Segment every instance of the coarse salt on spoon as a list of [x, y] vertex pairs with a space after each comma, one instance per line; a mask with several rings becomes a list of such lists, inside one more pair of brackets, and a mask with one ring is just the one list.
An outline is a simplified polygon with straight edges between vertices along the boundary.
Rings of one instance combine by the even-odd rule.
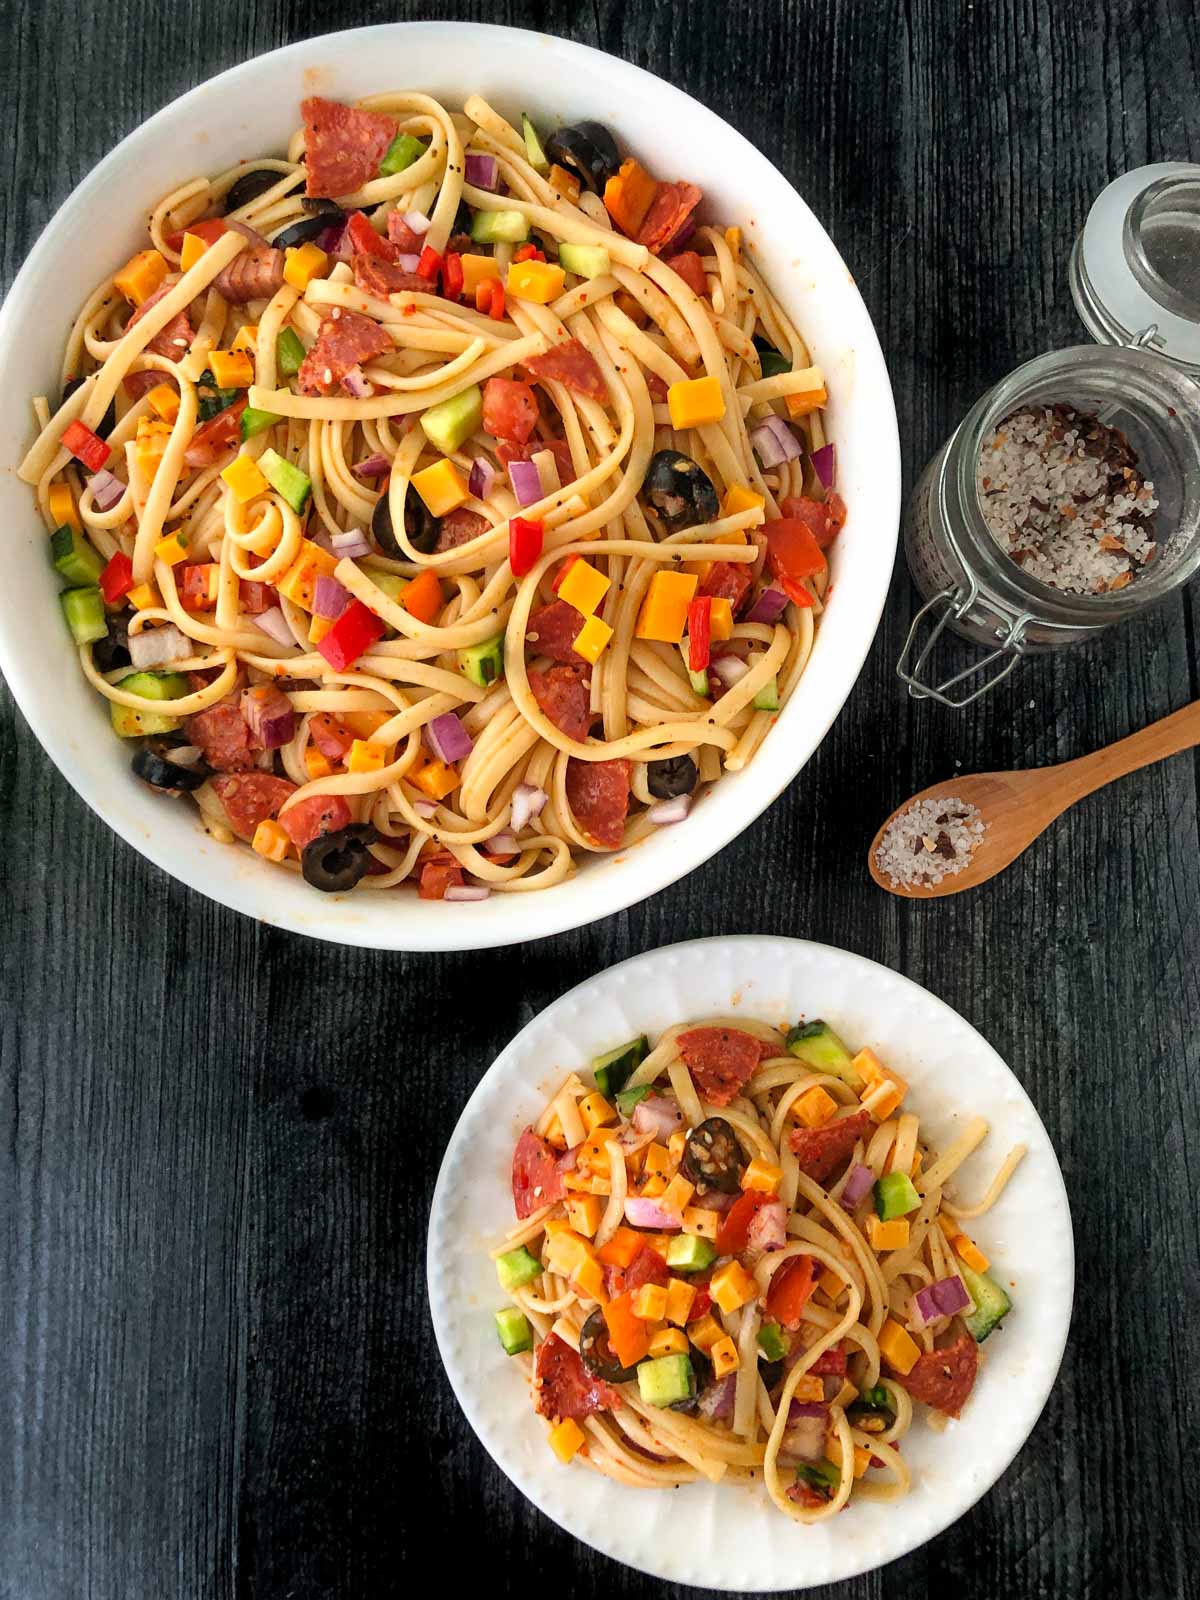
[[[1137, 732], [1087, 756], [1041, 769], [957, 776], [918, 792], [888, 817], [869, 846], [868, 868], [877, 885], [901, 897], [927, 899], [956, 893], [982, 884], [1003, 870], [1059, 816], [1079, 800], [1128, 773], [1200, 744], [1200, 704], [1199, 700]], [[948, 856], [941, 881], [895, 881], [877, 861], [881, 843], [890, 826], [917, 804], [924, 801], [955, 802], [970, 808], [968, 827], [977, 820], [984, 825], [982, 833], [975, 834], [964, 863], [958, 867]], [[932, 857], [938, 854], [936, 835], [924, 847]]]

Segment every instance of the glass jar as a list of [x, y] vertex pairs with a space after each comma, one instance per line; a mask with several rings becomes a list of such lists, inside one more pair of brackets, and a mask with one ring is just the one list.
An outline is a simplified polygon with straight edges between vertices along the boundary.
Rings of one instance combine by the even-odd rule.
[[[1072, 282], [1081, 316], [1100, 344], [1047, 353], [1020, 367], [984, 395], [925, 469], [908, 503], [903, 536], [911, 574], [925, 601], [914, 620], [896, 669], [911, 695], [956, 707], [967, 705], [1005, 678], [1026, 654], [1077, 643], [1141, 611], [1185, 583], [1200, 565], [1200, 386], [1193, 374], [1200, 375], [1200, 168], [1175, 164], [1126, 175], [1099, 196], [1072, 257]], [[1123, 590], [1076, 594], [1047, 585], [1024, 570], [992, 536], [984, 517], [976, 473], [984, 441], [1004, 418], [1027, 404], [1066, 404], [1122, 432], [1137, 455], [1139, 473], [1155, 485], [1157, 555]], [[988, 653], [943, 682], [931, 681], [934, 646], [947, 628]]]

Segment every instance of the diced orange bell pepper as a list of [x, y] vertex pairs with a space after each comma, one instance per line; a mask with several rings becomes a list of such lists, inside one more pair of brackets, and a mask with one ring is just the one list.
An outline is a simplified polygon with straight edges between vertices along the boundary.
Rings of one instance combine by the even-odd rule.
[[599, 1258], [604, 1264], [624, 1269], [629, 1267], [643, 1245], [643, 1237], [633, 1230], [622, 1225], [617, 1228], [612, 1236], [598, 1251]]
[[630, 157], [621, 163], [618, 173], [607, 181], [604, 192], [604, 205], [618, 228], [631, 238], [637, 235], [658, 190], [659, 184], [634, 158]]
[[403, 592], [398, 603], [414, 617], [427, 624], [435, 622], [443, 606], [443, 596], [436, 574], [432, 569], [425, 569]]
[[625, 1292], [608, 1302], [603, 1311], [611, 1346], [622, 1366], [633, 1366], [649, 1352], [650, 1325], [633, 1313], [633, 1293]]

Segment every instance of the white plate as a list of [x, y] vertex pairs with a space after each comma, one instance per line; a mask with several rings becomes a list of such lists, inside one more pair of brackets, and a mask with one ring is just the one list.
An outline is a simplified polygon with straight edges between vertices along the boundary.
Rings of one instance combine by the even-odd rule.
[[754, 820], [809, 760], [851, 691], [877, 628], [894, 561], [901, 483], [895, 411], [879, 343], [850, 272], [810, 209], [767, 158], [708, 109], [656, 77], [596, 50], [545, 35], [472, 23], [389, 24], [313, 38], [245, 63], [205, 83], [156, 114], [95, 167], [46, 227], [0, 308], [0, 362], [7, 400], [0, 412], [0, 462], [15, 466], [32, 438], [28, 396], [57, 393], [65, 332], [100, 277], [145, 244], [144, 218], [166, 191], [198, 173], [216, 173], [246, 157], [280, 151], [299, 122], [299, 100], [312, 92], [346, 100], [393, 87], [420, 88], [454, 101], [478, 91], [511, 117], [526, 109], [545, 125], [588, 117], [608, 122], [623, 145], [651, 160], [661, 174], [694, 177], [714, 215], [742, 225], [771, 286], [804, 334], [828, 377], [830, 424], [849, 521], [832, 550], [832, 590], [803, 683], [750, 767], [717, 783], [685, 824], [661, 830], [635, 849], [587, 859], [576, 877], [543, 892], [498, 895], [475, 905], [422, 901], [412, 892], [324, 896], [245, 849], [218, 845], [204, 833], [191, 804], [172, 805], [129, 776], [129, 752], [112, 733], [105, 705], [84, 680], [55, 600], [58, 586], [29, 489], [11, 471], [0, 473], [0, 524], [5, 530], [5, 584], [0, 606], [0, 668], [37, 738], [83, 799], [123, 838], [166, 872], [224, 905], [296, 932], [352, 945], [430, 951], [512, 944], [584, 925], [650, 895], [706, 861]]
[[[428, 1284], [433, 1322], [446, 1371], [466, 1416], [488, 1452], [517, 1487], [558, 1525], [609, 1556], [669, 1582], [740, 1591], [794, 1590], [848, 1578], [893, 1560], [940, 1533], [996, 1482], [1030, 1433], [1050, 1392], [1063, 1352], [1071, 1313], [1074, 1253], [1067, 1195], [1049, 1138], [1028, 1096], [995, 1051], [963, 1018], [914, 983], [863, 958], [820, 944], [780, 938], [738, 937], [677, 944], [634, 958], [580, 985], [543, 1011], [503, 1051], [476, 1088], [450, 1140], [435, 1190], [428, 1237]], [[985, 1347], [978, 1384], [962, 1419], [937, 1435], [918, 1418], [903, 1447], [916, 1481], [908, 1497], [894, 1504], [859, 1502], [828, 1523], [806, 1528], [780, 1515], [757, 1485], [688, 1484], [669, 1495], [626, 1488], [580, 1466], [561, 1467], [552, 1455], [520, 1374], [507, 1370], [492, 1314], [503, 1303], [487, 1253], [513, 1219], [509, 1178], [513, 1143], [564, 1073], [623, 1040], [688, 1018], [737, 1013], [774, 1023], [822, 1014], [855, 1046], [869, 1045], [911, 1082], [908, 1102], [943, 1147], [959, 1119], [978, 1112], [993, 1129], [964, 1172], [963, 1195], [974, 1197], [1012, 1144], [1024, 1141], [1030, 1151], [997, 1205], [971, 1229], [1013, 1295], [1014, 1311]]]

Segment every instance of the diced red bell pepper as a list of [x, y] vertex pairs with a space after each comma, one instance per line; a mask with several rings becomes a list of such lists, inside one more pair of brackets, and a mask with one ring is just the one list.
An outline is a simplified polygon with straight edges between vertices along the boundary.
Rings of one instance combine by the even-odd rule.
[[527, 519], [517, 516], [509, 519], [509, 557], [511, 570], [515, 577], [522, 577], [530, 571], [542, 553], [544, 536], [544, 525], [542, 519]]
[[513, 261], [519, 263], [532, 260], [545, 262], [547, 258], [542, 250], [531, 243], [527, 242], [519, 247], [514, 254]]
[[352, 664], [373, 643], [385, 633], [385, 623], [359, 600], [354, 598], [315, 647], [336, 671], [340, 671]]
[[758, 1209], [774, 1197], [762, 1191], [748, 1190], [740, 1195], [723, 1217], [718, 1229], [716, 1244], [720, 1255], [735, 1255], [747, 1248], [749, 1227]]
[[353, 252], [388, 258], [389, 259], [394, 248], [378, 234], [362, 211], [355, 211], [350, 214], [345, 226]]
[[815, 1270], [813, 1258], [809, 1256], [796, 1256], [785, 1262], [771, 1277], [766, 1304], [766, 1314], [787, 1328], [797, 1327], [802, 1312], [815, 1287]]
[[442, 266], [442, 256], [430, 246], [426, 244], [421, 251], [416, 270], [418, 275], [431, 282], [436, 281]]
[[847, 1353], [843, 1345], [839, 1343], [826, 1351], [816, 1360], [808, 1370], [812, 1376], [846, 1376], [848, 1361]]
[[108, 445], [88, 427], [77, 419], [69, 424], [61, 436], [61, 445], [92, 471], [97, 472], [106, 465], [111, 453]]
[[109, 605], [114, 605], [134, 587], [134, 577], [131, 559], [121, 551], [116, 551], [103, 570], [98, 580], [103, 600]]
[[446, 252], [442, 270], [442, 291], [444, 296], [456, 302], [460, 299], [464, 285], [464, 274], [461, 255], [455, 252]]
[[563, 581], [573, 566], [580, 558], [579, 553], [573, 553], [560, 564], [552, 580], [552, 590], [557, 593]]
[[492, 284], [491, 299], [488, 311], [489, 316], [494, 320], [503, 320], [505, 316], [505, 289], [499, 280], [494, 280]]
[[812, 606], [812, 596], [801, 581], [826, 571], [827, 561], [822, 549], [807, 522], [798, 517], [780, 519], [767, 523], [765, 530], [768, 545], [767, 564], [778, 579], [785, 593], [799, 606]]
[[712, 596], [700, 596], [688, 603], [687, 624], [689, 640], [689, 669], [694, 672], [706, 670], [711, 659], [711, 616]]
[[185, 228], [165, 236], [165, 241], [169, 248], [177, 252], [181, 251], [185, 236], [190, 233], [203, 240], [206, 245], [210, 245], [227, 231], [227, 224], [224, 218], [213, 218], [190, 224]]
[[421, 866], [418, 893], [421, 899], [444, 899], [446, 889], [451, 886], [461, 887], [464, 882], [464, 872], [459, 862], [448, 852], [442, 852], [427, 859]]

